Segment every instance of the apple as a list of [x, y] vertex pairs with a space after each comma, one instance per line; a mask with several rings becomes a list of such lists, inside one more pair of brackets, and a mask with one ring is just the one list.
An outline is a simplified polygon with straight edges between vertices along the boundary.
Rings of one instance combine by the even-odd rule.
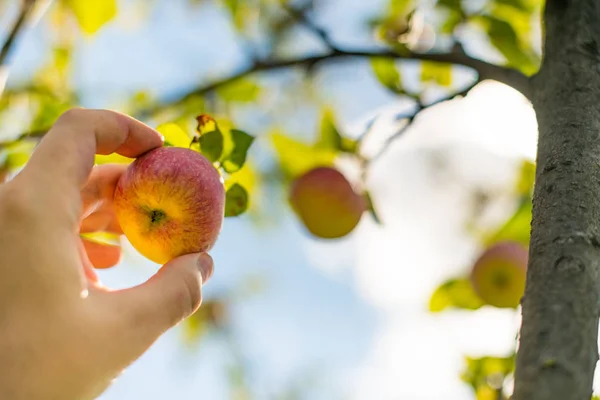
[[501, 308], [514, 308], [518, 306], [524, 293], [528, 258], [528, 248], [520, 243], [513, 241], [503, 241], [492, 245], [481, 254], [474, 264], [471, 271], [471, 282], [475, 291], [484, 302], [490, 305]]
[[350, 233], [357, 225], [367, 207], [365, 198], [356, 192], [350, 183], [342, 173], [335, 168], [322, 166], [314, 168], [295, 179], [291, 184], [289, 198], [292, 208], [309, 232], [316, 237], [328, 239], [340, 238]]
[[128, 166], [117, 183], [114, 195], [114, 207], [117, 219], [123, 232], [134, 248], [144, 256], [155, 263], [163, 264], [178, 256], [191, 253], [208, 251], [213, 247], [219, 235], [224, 217], [225, 191], [221, 175], [208, 159], [198, 152], [190, 149], [178, 147], [159, 147], [141, 155]]

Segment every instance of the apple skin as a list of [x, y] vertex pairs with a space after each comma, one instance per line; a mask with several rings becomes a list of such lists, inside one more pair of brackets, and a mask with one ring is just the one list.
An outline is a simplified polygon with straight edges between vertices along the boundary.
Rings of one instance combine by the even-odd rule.
[[502, 241], [491, 246], [482, 253], [473, 266], [471, 273], [471, 282], [478, 296], [487, 304], [500, 308], [516, 308], [520, 303], [525, 287], [528, 258], [528, 248], [520, 243], [513, 241]]
[[225, 191], [222, 179], [218, 171], [202, 154], [190, 149], [178, 147], [159, 147], [144, 154], [132, 162], [127, 168], [117, 183], [114, 195], [114, 209], [121, 228], [133, 247], [149, 260], [162, 265], [174, 258], [185, 254], [208, 251], [213, 247], [220, 233], [224, 216]]
[[316, 237], [327, 239], [339, 238], [347, 235], [356, 227], [367, 207], [366, 201], [364, 197], [356, 193], [350, 183], [341, 172], [331, 167], [316, 167], [297, 178], [291, 184], [289, 199], [292, 208], [309, 232]]

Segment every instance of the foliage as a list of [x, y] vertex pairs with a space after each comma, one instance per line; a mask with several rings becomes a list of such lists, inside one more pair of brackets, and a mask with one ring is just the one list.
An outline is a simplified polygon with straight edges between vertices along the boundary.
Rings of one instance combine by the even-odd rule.
[[462, 380], [471, 386], [476, 394], [477, 400], [489, 400], [508, 399], [503, 393], [503, 386], [507, 377], [508, 377], [514, 372], [515, 360], [515, 355], [514, 353], [506, 357], [498, 357], [486, 356], [478, 358], [465, 357], [465, 367], [461, 376]]

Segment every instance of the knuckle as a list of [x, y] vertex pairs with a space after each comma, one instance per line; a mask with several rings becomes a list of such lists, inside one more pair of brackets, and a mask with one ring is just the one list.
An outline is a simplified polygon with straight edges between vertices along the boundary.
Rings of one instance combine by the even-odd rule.
[[194, 313], [200, 306], [202, 302], [201, 280], [198, 274], [189, 272], [181, 275], [181, 282], [174, 294], [175, 300], [173, 303], [173, 309], [171, 317], [172, 326], [173, 325]]
[[67, 110], [60, 115], [56, 122], [57, 125], [64, 124], [68, 124], [82, 119], [83, 115], [86, 111], [84, 108], [74, 107]]

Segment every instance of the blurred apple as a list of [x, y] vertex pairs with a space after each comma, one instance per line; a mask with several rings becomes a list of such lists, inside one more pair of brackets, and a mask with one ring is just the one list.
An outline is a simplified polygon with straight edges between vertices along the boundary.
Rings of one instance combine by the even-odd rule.
[[347, 235], [356, 227], [367, 207], [367, 203], [364, 197], [354, 191], [352, 186], [342, 173], [331, 167], [316, 167], [297, 178], [292, 182], [289, 199], [293, 210], [310, 233], [317, 237], [329, 239], [339, 238]]
[[129, 165], [117, 183], [114, 198], [114, 205], [117, 218], [122, 230], [134, 248], [147, 258], [156, 263], [163, 264], [176, 257], [185, 254], [210, 250], [216, 242], [221, 229], [224, 216], [225, 192], [223, 181], [218, 171], [202, 154], [190, 149], [178, 147], [160, 147], [144, 154]]
[[524, 293], [528, 258], [528, 248], [518, 242], [512, 241], [503, 241], [493, 245], [483, 252], [473, 266], [471, 273], [471, 282], [478, 296], [487, 304], [501, 308], [514, 308], [518, 306]]

